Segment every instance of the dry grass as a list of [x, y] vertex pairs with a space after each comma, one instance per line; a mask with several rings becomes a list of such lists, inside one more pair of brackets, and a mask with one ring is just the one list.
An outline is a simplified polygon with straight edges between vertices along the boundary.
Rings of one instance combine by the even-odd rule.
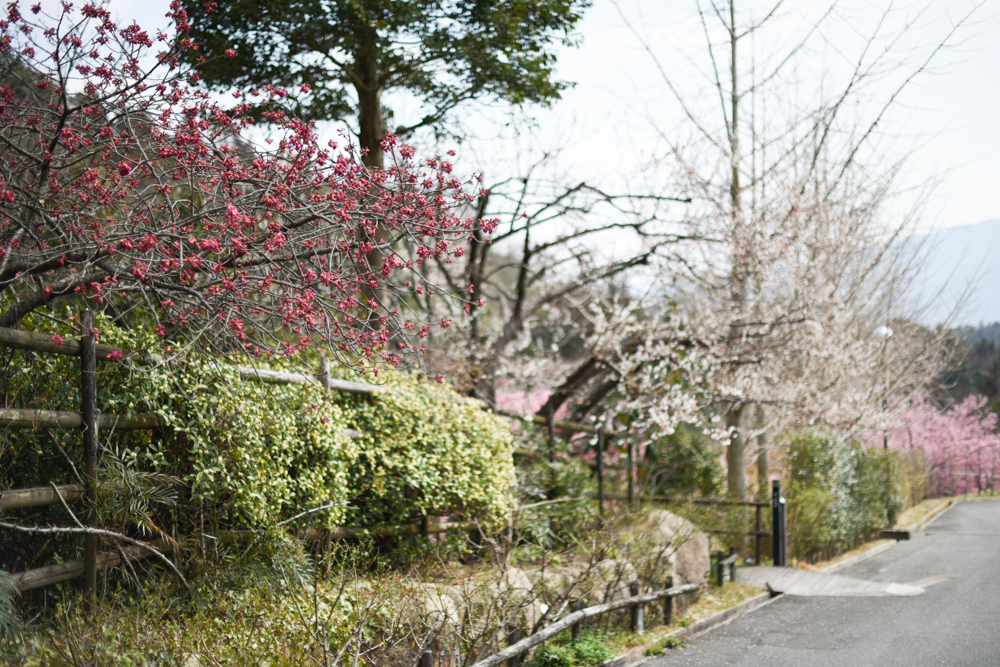
[[927, 517], [939, 511], [948, 505], [949, 501], [954, 501], [954, 498], [935, 498], [931, 499], [927, 499], [908, 509], [901, 514], [894, 528], [902, 530], [915, 528], [921, 524]]
[[675, 614], [671, 626], [662, 624], [662, 607], [658, 605], [648, 605], [646, 611], [646, 632], [640, 635], [630, 632], [616, 632], [607, 636], [606, 642], [620, 654], [635, 647], [652, 645], [662, 640], [669, 634], [703, 620], [761, 594], [762, 590], [740, 584], [726, 583], [723, 589], [709, 585], [698, 601], [692, 605], [681, 615]]

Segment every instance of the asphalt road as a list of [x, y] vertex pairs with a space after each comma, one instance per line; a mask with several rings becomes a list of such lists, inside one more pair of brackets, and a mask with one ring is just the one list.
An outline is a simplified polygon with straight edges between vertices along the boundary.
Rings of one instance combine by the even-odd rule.
[[694, 640], [684, 648], [674, 649], [646, 663], [643, 667], [847, 667], [1000, 666], [1000, 500], [956, 504], [910, 540], [836, 574], [875, 581], [915, 584], [927, 588], [924, 594], [912, 597], [785, 597]]

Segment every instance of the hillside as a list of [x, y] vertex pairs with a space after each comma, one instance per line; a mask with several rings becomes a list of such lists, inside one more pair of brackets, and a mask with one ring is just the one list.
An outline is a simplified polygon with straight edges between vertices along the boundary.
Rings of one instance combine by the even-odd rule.
[[951, 325], [977, 325], [981, 323], [1000, 321], [1000, 290], [994, 289], [1000, 282], [1000, 220], [988, 220], [976, 224], [935, 231], [915, 239], [928, 259], [920, 272], [917, 298], [922, 302], [930, 304], [921, 319], [929, 325], [950, 321]]

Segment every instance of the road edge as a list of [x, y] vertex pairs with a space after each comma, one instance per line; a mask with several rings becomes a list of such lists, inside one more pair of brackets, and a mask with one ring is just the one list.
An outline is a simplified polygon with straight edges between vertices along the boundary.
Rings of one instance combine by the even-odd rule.
[[[825, 573], [833, 573], [879, 554], [898, 544], [899, 540], [875, 546], [868, 550], [837, 562], [831, 563], [817, 571]], [[948, 502], [921, 520], [915, 527], [905, 530], [908, 535], [907, 539], [925, 529], [928, 525], [958, 503], [950, 500]]]
[[[636, 667], [652, 659], [663, 655], [646, 656], [646, 651], [659, 645], [667, 639], [683, 637], [689, 639], [694, 639], [716, 628], [726, 625], [735, 619], [766, 606], [783, 595], [772, 597], [770, 593], [764, 592], [757, 596], [719, 612], [690, 626], [676, 630], [648, 644], [635, 647], [623, 654], [603, 663], [598, 667]], [[897, 545], [899, 541], [895, 541], [874, 546], [868, 550], [827, 566], [817, 571], [827, 573], [832, 573], [873, 557]], [[931, 523], [958, 503], [951, 501], [923, 519], [916, 527], [909, 530], [910, 536], [923, 530]]]
[[947, 511], [958, 504], [955, 500], [949, 500], [947, 504], [926, 517], [924, 519], [917, 527], [911, 531], [911, 535], [921, 531]]
[[770, 593], [765, 592], [728, 608], [720, 611], [708, 618], [702, 620], [684, 628], [680, 628], [648, 644], [634, 647], [623, 654], [600, 665], [600, 667], [619, 667], [636, 666], [660, 655], [650, 656], [646, 655], [646, 651], [659, 645], [670, 638], [682, 638], [693, 639], [709, 631], [727, 624], [733, 620], [765, 606], [777, 598], [771, 598]]

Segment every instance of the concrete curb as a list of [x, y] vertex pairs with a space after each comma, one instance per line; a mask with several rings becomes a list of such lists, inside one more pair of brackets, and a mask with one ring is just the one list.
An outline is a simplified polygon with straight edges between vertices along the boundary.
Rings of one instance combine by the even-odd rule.
[[[896, 545], [898, 541], [875, 546], [868, 550], [839, 562], [833, 563], [819, 570], [819, 572], [829, 573], [833, 573], [865, 560], [883, 552]], [[945, 512], [956, 504], [953, 500], [949, 502], [936, 510], [925, 518], [913, 528], [900, 530], [894, 532], [905, 533], [908, 535], [902, 539], [909, 539], [914, 535], [921, 531]]]
[[911, 530], [911, 534], [914, 534], [923, 530], [931, 523], [957, 504], [955, 501], [949, 500], [948, 503], [941, 508], [926, 517], [915, 529]]
[[624, 667], [628, 665], [637, 666], [656, 656], [649, 656], [645, 654], [646, 650], [657, 646], [669, 638], [694, 638], [716, 628], [727, 624], [736, 618], [747, 614], [768, 604], [773, 600], [767, 592], [761, 594], [727, 609], [721, 611], [708, 618], [702, 620], [687, 627], [676, 630], [648, 644], [632, 648], [626, 653], [604, 663], [599, 667]]

